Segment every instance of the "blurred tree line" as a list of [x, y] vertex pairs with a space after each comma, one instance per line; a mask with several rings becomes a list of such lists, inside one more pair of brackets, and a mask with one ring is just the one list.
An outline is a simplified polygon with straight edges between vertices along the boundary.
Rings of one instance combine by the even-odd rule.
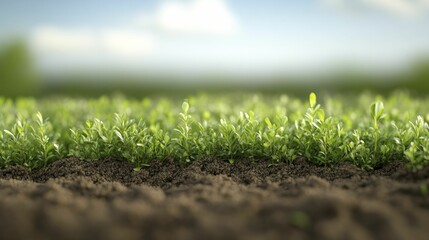
[[8, 43], [8, 44], [0, 46], [0, 96], [12, 97], [37, 95], [39, 92], [39, 78], [32, 61], [30, 54], [24, 41], [16, 40]]
[[91, 74], [79, 74], [73, 75], [67, 74], [53, 77], [41, 75], [37, 72], [30, 52], [25, 42], [21, 40], [14, 40], [5, 45], [0, 45], [0, 96], [11, 97], [28, 96], [64, 95], [91, 97], [108, 94], [121, 93], [131, 97], [140, 97], [146, 95], [156, 95], [161, 94], [183, 96], [190, 93], [202, 91], [209, 92], [241, 91], [255, 91], [263, 93], [286, 93], [298, 96], [307, 96], [309, 91], [314, 91], [330, 93], [351, 93], [365, 91], [369, 91], [386, 94], [399, 89], [409, 90], [413, 94], [426, 96], [429, 92], [429, 58], [422, 58], [414, 63], [409, 70], [398, 74], [377, 76], [362, 72], [344, 71], [340, 73], [323, 76], [318, 76], [319, 80], [310, 84], [304, 79], [296, 79], [292, 82], [290, 77], [284, 76], [279, 76], [274, 79], [261, 79], [261, 82], [271, 82], [271, 84], [245, 85], [232, 79], [224, 79], [220, 81], [215, 77], [207, 77], [207, 81], [202, 81], [198, 83], [185, 85], [174, 76], [135, 76], [130, 79], [123, 75], [102, 75], [95, 82]]
[[423, 91], [428, 94], [429, 88], [429, 58], [422, 58], [414, 63], [411, 69], [406, 74], [408, 81], [401, 81], [398, 87], [405, 88], [415, 89], [418, 90]]

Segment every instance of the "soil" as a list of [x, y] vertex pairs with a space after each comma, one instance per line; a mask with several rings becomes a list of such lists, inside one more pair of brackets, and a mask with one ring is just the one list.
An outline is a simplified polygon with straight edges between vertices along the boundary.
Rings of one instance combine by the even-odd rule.
[[149, 168], [135, 171], [129, 163], [110, 159], [99, 161], [83, 161], [71, 158], [58, 161], [42, 169], [31, 171], [21, 167], [11, 167], [0, 170], [0, 239], [206, 239], [391, 239], [426, 239], [429, 234], [429, 167], [416, 173], [411, 172], [399, 161], [371, 172], [364, 171], [350, 164], [343, 164], [333, 167], [320, 167], [308, 164], [303, 158], [292, 164], [282, 164], [274, 165], [264, 162], [239, 161], [234, 164], [212, 159], [196, 161], [188, 165], [182, 165], [171, 160], [153, 163]]

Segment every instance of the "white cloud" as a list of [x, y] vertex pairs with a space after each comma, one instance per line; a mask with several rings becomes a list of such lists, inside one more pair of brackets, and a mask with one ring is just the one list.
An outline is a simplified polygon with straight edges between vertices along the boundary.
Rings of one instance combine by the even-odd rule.
[[149, 33], [137, 30], [119, 29], [77, 29], [69, 28], [48, 26], [50, 27], [40, 27], [33, 30], [32, 35], [32, 45], [38, 53], [52, 55], [60, 55], [66, 57], [84, 57], [109, 56], [124, 59], [145, 58], [156, 46], [155, 36]]
[[72, 55], [78, 52], [85, 52], [92, 51], [96, 45], [96, 40], [94, 36], [94, 33], [86, 29], [66, 29], [54, 27], [40, 27], [34, 30], [32, 34], [32, 42], [35, 47], [39, 50], [47, 51], [62, 54]]
[[156, 47], [156, 43], [155, 36], [151, 34], [143, 32], [124, 30], [114, 30], [107, 30], [102, 32], [100, 40], [102, 41], [102, 45], [106, 50], [108, 52], [116, 56], [119, 56], [127, 58], [135, 58], [144, 57], [150, 53]]
[[[169, 33], [168, 40], [172, 40], [172, 35], [186, 36], [191, 41], [198, 35], [215, 36], [228, 36], [237, 33], [239, 29], [239, 25], [226, 0], [163, 0], [150, 12], [137, 16], [130, 16], [130, 22], [115, 27], [115, 22], [110, 22], [111, 26], [101, 27], [93, 27], [85, 25], [74, 27], [69, 27], [56, 24], [52, 24], [45, 26], [36, 26], [31, 33], [30, 44], [41, 61], [47, 69], [53, 69], [57, 66], [74, 67], [105, 66], [109, 64], [116, 67], [119, 65], [140, 67], [144, 63], [149, 63], [149, 58], [157, 59], [158, 55], [153, 54], [160, 44], [164, 48], [173, 47], [163, 38], [162, 33]], [[161, 55], [166, 53], [164, 49], [160, 49]], [[186, 51], [186, 55], [192, 54]]]
[[381, 11], [402, 17], [415, 17], [420, 16], [429, 12], [429, 0], [321, 0], [326, 4], [333, 7], [340, 9], [346, 10], [353, 9], [371, 9]]
[[238, 31], [239, 25], [234, 15], [230, 10], [226, 0], [190, 0], [186, 1], [182, 0], [172, 0], [162, 2], [151, 17], [144, 15], [138, 19], [142, 25], [153, 25], [155, 27], [167, 32], [191, 34], [212, 35], [219, 35], [221, 36], [234, 34]]

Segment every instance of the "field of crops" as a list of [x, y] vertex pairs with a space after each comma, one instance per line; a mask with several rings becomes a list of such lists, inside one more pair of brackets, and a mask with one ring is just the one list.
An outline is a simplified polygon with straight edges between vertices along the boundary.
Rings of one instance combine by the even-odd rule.
[[198, 94], [185, 97], [156, 97], [137, 99], [120, 96], [91, 99], [63, 97], [0, 99], [0, 239], [281, 239], [370, 239], [427, 239], [429, 217], [429, 98], [417, 98], [405, 92], [396, 92], [387, 97], [367, 93], [358, 95], [317, 95], [312, 93], [305, 99], [282, 95], [240, 93], [234, 94]]
[[64, 98], [39, 100], [29, 99], [0, 99], [0, 166], [20, 165], [32, 168], [39, 168], [45, 166], [53, 161], [69, 157], [91, 160], [111, 158], [130, 161], [138, 169], [150, 165], [153, 161], [169, 159], [186, 162], [208, 158], [214, 158], [232, 162], [243, 160], [247, 161], [292, 162], [299, 157], [305, 157], [309, 162], [319, 165], [329, 165], [347, 161], [365, 169], [373, 169], [395, 160], [405, 160], [412, 169], [420, 169], [429, 162], [429, 130], [427, 122], [429, 115], [429, 99], [415, 99], [404, 93], [398, 93], [386, 98], [369, 94], [364, 94], [353, 97], [339, 95], [331, 97], [311, 95], [307, 101], [283, 95], [272, 96], [252, 94], [209, 95], [199, 94], [186, 99], [160, 98], [132, 100], [121, 97], [93, 99], [89, 100]]

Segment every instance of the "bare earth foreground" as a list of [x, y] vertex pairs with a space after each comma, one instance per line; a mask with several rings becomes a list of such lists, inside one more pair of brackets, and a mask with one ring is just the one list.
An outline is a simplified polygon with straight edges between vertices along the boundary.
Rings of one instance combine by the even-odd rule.
[[0, 239], [202, 239], [396, 239], [426, 239], [429, 234], [429, 197], [427, 187], [429, 183], [429, 167], [417, 173], [410, 173], [400, 161], [369, 173], [348, 164], [343, 164], [332, 168], [309, 165], [305, 160], [298, 160], [293, 165], [239, 162], [234, 164], [213, 160], [197, 161], [187, 166], [168, 161], [155, 163], [149, 168], [136, 172], [129, 163], [110, 160], [86, 162], [75, 159], [64, 159], [42, 169], [31, 172], [23, 168], [15, 167], [0, 170]]

